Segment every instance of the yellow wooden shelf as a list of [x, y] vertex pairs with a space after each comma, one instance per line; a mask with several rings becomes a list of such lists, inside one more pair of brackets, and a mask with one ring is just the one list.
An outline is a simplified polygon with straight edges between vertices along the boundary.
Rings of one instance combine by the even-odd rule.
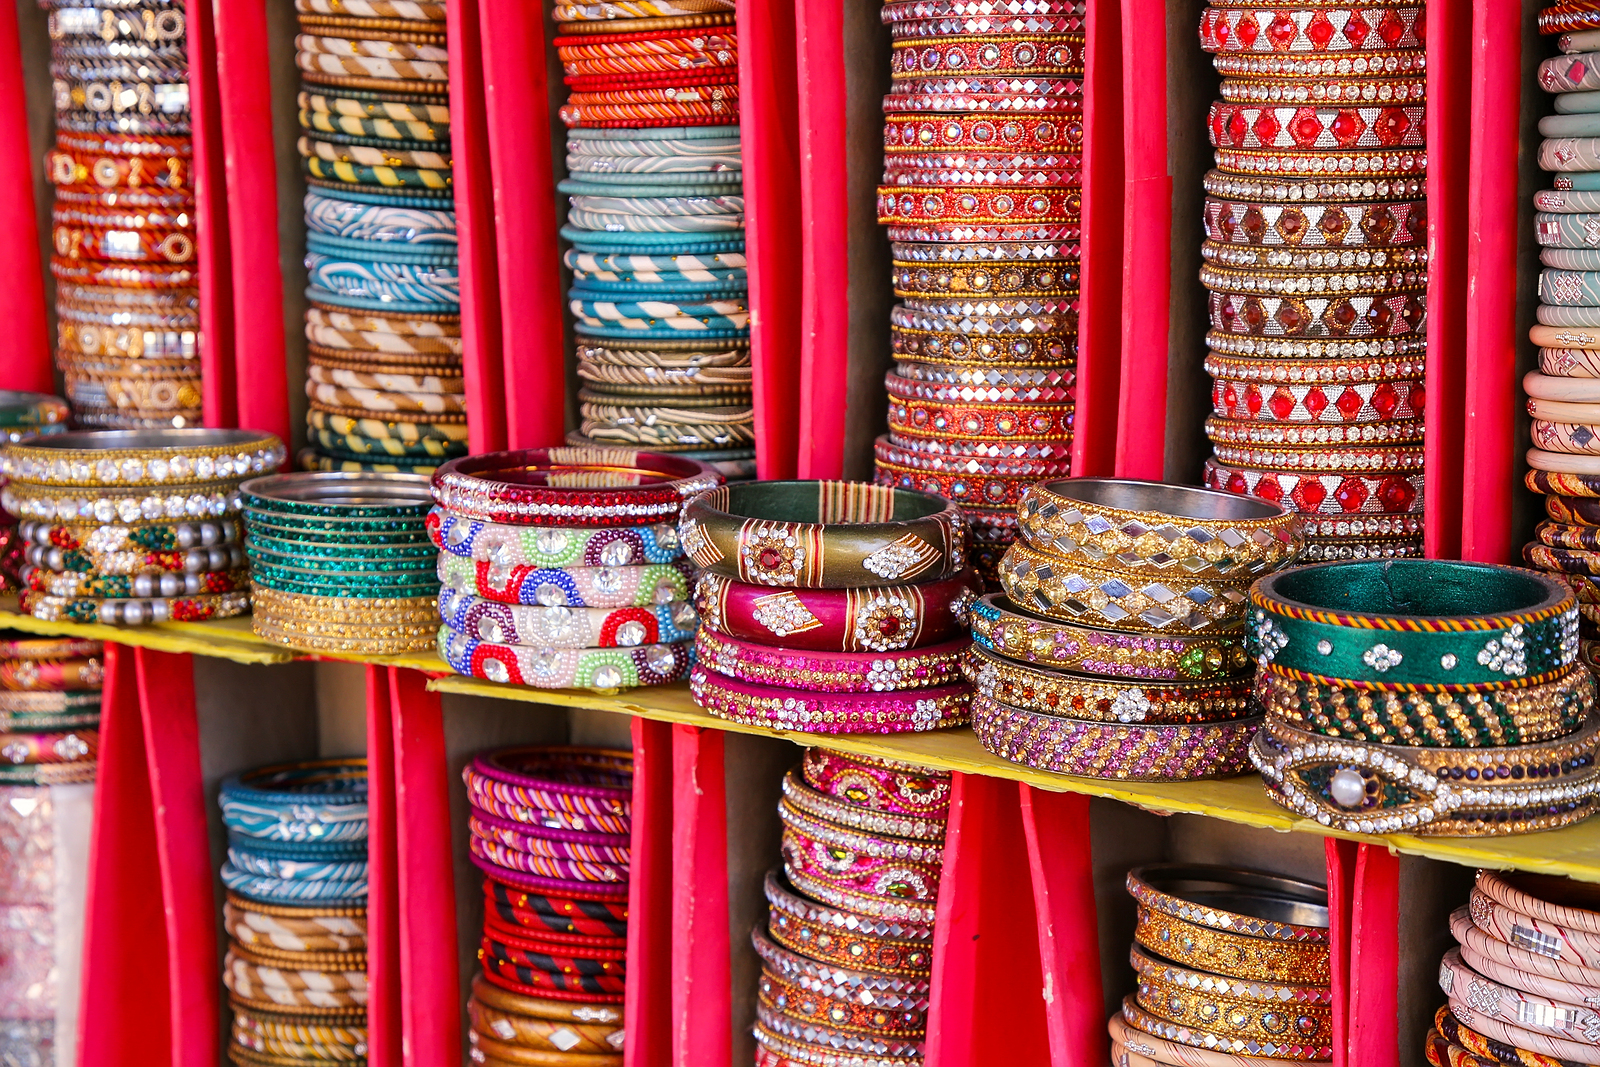
[[1340, 833], [1292, 815], [1272, 803], [1254, 774], [1221, 781], [1177, 783], [1120, 782], [1076, 777], [1031, 769], [1002, 759], [982, 749], [970, 728], [901, 735], [815, 735], [733, 723], [713, 717], [693, 703], [686, 684], [641, 688], [614, 694], [577, 690], [547, 690], [500, 684], [458, 676], [432, 651], [380, 658], [300, 653], [255, 637], [248, 617], [193, 623], [168, 623], [137, 627], [42, 621], [15, 611], [15, 601], [0, 600], [0, 626], [30, 633], [81, 637], [164, 651], [215, 657], [246, 664], [275, 664], [307, 659], [325, 659], [409, 668], [433, 675], [428, 687], [437, 691], [550, 706], [582, 708], [788, 740], [800, 746], [821, 745], [843, 751], [887, 757], [929, 767], [1021, 782], [1037, 788], [1109, 798], [1162, 814], [1197, 814], [1257, 828], [1379, 842], [1399, 852], [1471, 866], [1522, 869], [1600, 883], [1600, 816], [1562, 831], [1499, 838], [1424, 838], [1407, 835], [1365, 836]]

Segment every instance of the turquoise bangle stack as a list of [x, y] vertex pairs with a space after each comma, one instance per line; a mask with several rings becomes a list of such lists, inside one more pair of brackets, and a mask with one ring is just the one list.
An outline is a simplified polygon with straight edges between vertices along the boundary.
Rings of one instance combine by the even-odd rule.
[[1591, 815], [1600, 786], [1596, 757], [1600, 736], [1593, 680], [1579, 660], [1577, 600], [1561, 582], [1534, 571], [1450, 561], [1398, 560], [1321, 564], [1282, 572], [1259, 580], [1251, 589], [1250, 640], [1258, 662], [1257, 692], [1269, 715], [1250, 752], [1274, 800], [1308, 818], [1342, 831], [1460, 836], [1520, 833], [1567, 825]]

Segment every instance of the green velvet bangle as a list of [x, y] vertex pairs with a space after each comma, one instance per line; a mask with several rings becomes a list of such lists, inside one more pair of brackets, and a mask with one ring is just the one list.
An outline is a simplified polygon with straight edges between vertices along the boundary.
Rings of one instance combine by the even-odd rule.
[[748, 583], [794, 588], [843, 588], [937, 580], [964, 568], [966, 523], [957, 506], [931, 494], [849, 482], [817, 481], [746, 482], [708, 490], [684, 505], [679, 539], [696, 566]]
[[1401, 691], [1457, 691], [1530, 685], [1545, 681], [1577, 660], [1578, 614], [1574, 596], [1564, 584], [1542, 573], [1515, 568], [1436, 560], [1399, 560], [1326, 563], [1289, 570], [1260, 579], [1251, 590], [1251, 646], [1262, 666], [1301, 680], [1336, 681], [1348, 687]]

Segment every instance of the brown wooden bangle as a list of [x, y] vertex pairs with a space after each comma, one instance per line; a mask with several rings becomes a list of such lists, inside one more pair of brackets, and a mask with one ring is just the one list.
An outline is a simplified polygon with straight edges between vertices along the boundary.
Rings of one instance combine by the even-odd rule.
[[472, 997], [467, 1004], [472, 1030], [527, 1049], [609, 1056], [620, 1052], [623, 1036], [621, 1027], [535, 1018], [491, 1007]]
[[471, 988], [473, 998], [481, 1004], [502, 1011], [533, 1019], [591, 1024], [623, 1025], [622, 1005], [598, 1001], [589, 1003], [528, 996], [505, 989], [489, 981], [480, 971], [473, 978]]
[[623, 1059], [622, 1053], [607, 1054], [552, 1051], [509, 1044], [485, 1035], [475, 1029], [470, 1029], [468, 1035], [474, 1062], [490, 1067], [501, 1065], [505, 1067], [621, 1067]]

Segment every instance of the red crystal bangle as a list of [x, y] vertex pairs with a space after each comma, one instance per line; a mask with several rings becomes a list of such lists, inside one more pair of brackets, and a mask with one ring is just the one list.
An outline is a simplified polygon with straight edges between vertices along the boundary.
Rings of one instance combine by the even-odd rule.
[[1279, 471], [1372, 472], [1422, 471], [1424, 459], [1422, 445], [1408, 446], [1403, 445], [1391, 446], [1363, 445], [1333, 449], [1319, 444], [1307, 447], [1282, 446], [1235, 445], [1214, 442], [1215, 461], [1233, 466]]
[[1332, 385], [1336, 384], [1408, 380], [1422, 381], [1425, 370], [1425, 358], [1404, 356], [1360, 361], [1339, 360], [1331, 356], [1325, 359], [1280, 359], [1242, 358], [1211, 352], [1205, 358], [1204, 369], [1210, 376], [1246, 382]]
[[1359, 203], [1361, 202], [1284, 204], [1207, 198], [1203, 209], [1207, 238], [1213, 241], [1250, 246], [1288, 246], [1298, 249], [1321, 247], [1352, 247], [1383, 248], [1426, 244], [1427, 227], [1426, 201]]
[[1425, 109], [1419, 106], [1356, 107], [1272, 106], [1265, 107], [1217, 102], [1211, 108], [1208, 123], [1212, 145], [1219, 148], [1300, 150], [1414, 146], [1424, 145]]
[[1254, 336], [1332, 339], [1397, 336], [1421, 332], [1426, 318], [1426, 294], [1412, 292], [1390, 295], [1365, 295], [1322, 297], [1265, 296], [1208, 292], [1212, 326], [1228, 333]]
[[1420, 511], [1423, 498], [1423, 477], [1419, 474], [1387, 473], [1365, 475], [1355, 474], [1303, 474], [1228, 467], [1208, 458], [1204, 470], [1204, 483], [1210, 488], [1259, 497], [1303, 513], [1329, 515], [1382, 514], [1393, 515]]
[[[1320, 7], [1278, 11], [1270, 17], [1254, 8], [1207, 7], [1201, 15], [1200, 34], [1202, 47], [1208, 52], [1315, 53], [1423, 48], [1426, 29], [1424, 7], [1368, 7], [1352, 5], [1331, 8]], [[1346, 14], [1341, 26], [1329, 16]]]
[[1081, 207], [1081, 191], [1076, 189], [998, 190], [983, 188], [900, 187], [886, 186], [879, 188], [878, 209], [879, 221], [885, 225], [914, 224], [924, 221], [950, 219], [963, 222], [1066, 222], [1078, 220]]
[[1352, 423], [1381, 420], [1423, 418], [1424, 386], [1422, 381], [1355, 382], [1327, 387], [1320, 384], [1285, 383], [1261, 386], [1253, 382], [1238, 383], [1219, 377], [1214, 380], [1212, 394], [1215, 413], [1229, 418], [1284, 422]]
[[1081, 33], [1085, 27], [1082, 15], [1033, 16], [1023, 12], [938, 17], [897, 21], [890, 25], [892, 41], [909, 41], [962, 35], [976, 37], [1036, 36], [1053, 37]]
[[978, 580], [971, 570], [936, 582], [835, 590], [773, 590], [707, 573], [700, 576], [695, 589], [695, 604], [703, 626], [712, 633], [786, 648], [828, 652], [892, 652], [945, 642], [966, 630], [968, 604], [977, 596]]
[[1044, 115], [1063, 117], [1065, 121], [1076, 121], [1083, 111], [1082, 99], [1077, 95], [1057, 92], [1046, 95], [1028, 92], [1025, 84], [1014, 90], [980, 92], [976, 84], [951, 90], [934, 85], [924, 86], [903, 82], [897, 84], [891, 93], [882, 98], [882, 109], [886, 115], [909, 113], [947, 112], [956, 114], [985, 113], [996, 115]]
[[891, 397], [888, 416], [890, 431], [898, 435], [971, 438], [996, 436], [1006, 438], [1044, 440], [1070, 438], [1072, 434], [1073, 410], [1072, 405], [1016, 405], [964, 403], [948, 404]]
[[1250, 150], [1218, 148], [1214, 154], [1217, 169], [1247, 176], [1264, 175], [1291, 178], [1318, 178], [1324, 176], [1375, 178], [1391, 178], [1426, 174], [1427, 158], [1425, 151], [1328, 152], [1276, 150]]
[[940, 330], [919, 329], [891, 324], [891, 348], [897, 359], [940, 364], [962, 364], [1003, 367], [1060, 366], [1073, 362], [1076, 357], [1075, 331], [1038, 336], [1020, 335], [995, 337]]
[[958, 116], [941, 117], [892, 115], [885, 118], [884, 143], [886, 152], [927, 149], [1031, 152], [1057, 150], [1077, 150], [1082, 141], [1082, 123], [1074, 119], [1019, 117]]
[[686, 457], [617, 449], [557, 447], [463, 457], [442, 464], [433, 476], [434, 497], [445, 510], [481, 520], [519, 524], [592, 526], [641, 525], [675, 517], [688, 497], [722, 483], [723, 477], [710, 466]]
[[1075, 18], [1081, 21], [1086, 12], [1086, 0], [1009, 0], [998, 5], [991, 0], [892, 0], [882, 5], [880, 18], [884, 24], [892, 24], [897, 22], [1023, 14], [1043, 18]]
[[1418, 418], [1330, 425], [1324, 422], [1286, 423], [1226, 419], [1213, 415], [1205, 420], [1205, 433], [1214, 442], [1238, 445], [1324, 447], [1344, 445], [1407, 444], [1422, 442], [1424, 434], [1424, 420]]
[[953, 442], [954, 447], [923, 451], [914, 446], [940, 443], [895, 438], [885, 435], [875, 440], [875, 459], [880, 466], [906, 474], [928, 473], [965, 476], [979, 483], [987, 477], [1036, 481], [1046, 477], [1063, 477], [1070, 474], [1070, 445], [1060, 442], [1037, 443], [1019, 442], [995, 450], [998, 454], [990, 455], [975, 442]]

